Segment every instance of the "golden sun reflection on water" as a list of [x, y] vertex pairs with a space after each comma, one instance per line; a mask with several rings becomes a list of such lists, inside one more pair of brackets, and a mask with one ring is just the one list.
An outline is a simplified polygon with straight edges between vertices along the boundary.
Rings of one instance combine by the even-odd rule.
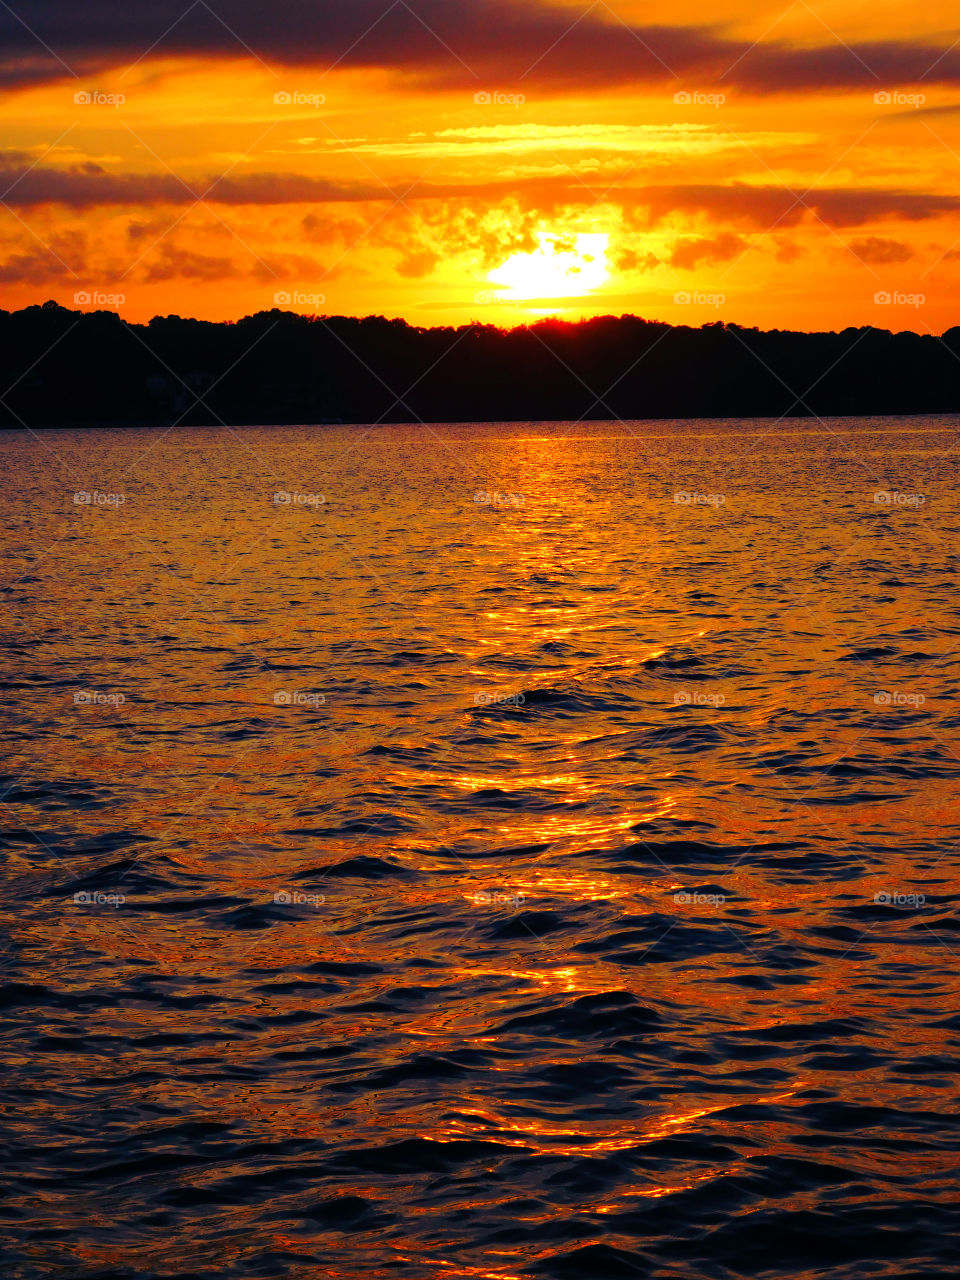
[[[183, 1270], [336, 1277], [445, 1274], [507, 1280], [542, 1264], [581, 1278], [569, 1256], [581, 1242], [647, 1255], [665, 1275], [727, 1264], [678, 1254], [726, 1223], [732, 1259], [749, 1254], [752, 1214], [797, 1240], [819, 1214], [828, 1246], [864, 1205], [889, 1238], [951, 1274], [931, 1232], [955, 1182], [957, 844], [955, 490], [941, 478], [928, 512], [939, 539], [920, 540], [910, 512], [878, 512], [832, 430], [797, 438], [773, 462], [757, 460], [728, 428], [659, 427], [657, 456], [643, 452], [643, 431], [602, 440], [451, 424], [439, 430], [456, 448], [428, 451], [421, 428], [253, 432], [248, 441], [305, 492], [329, 475], [328, 510], [278, 513], [230, 442], [211, 432], [202, 461], [219, 480], [204, 490], [170, 437], [89, 433], [89, 467], [122, 477], [147, 449], [143, 488], [116, 516], [109, 553], [101, 513], [70, 512], [70, 537], [59, 542], [65, 500], [32, 441], [19, 446], [30, 538], [53, 549], [42, 566], [25, 561], [8, 526], [14, 582], [4, 599], [38, 640], [4, 652], [21, 699], [8, 758], [4, 953], [16, 978], [1, 991], [36, 1064], [6, 1115], [30, 1165], [11, 1198], [37, 1264], [73, 1277], [107, 1266], [134, 1275], [168, 1267], [173, 1226]], [[726, 511], [679, 509], [671, 494], [695, 484], [729, 494]], [[78, 688], [124, 691], [122, 711], [74, 705]], [[925, 708], [877, 708], [877, 689], [923, 690]], [[639, 1227], [608, 1221], [616, 1209], [670, 1199]], [[503, 511], [473, 503], [476, 490], [524, 496]], [[76, 903], [75, 893], [125, 893], [122, 907]], [[722, 693], [723, 705], [678, 705], [677, 693]], [[323, 693], [324, 705], [277, 704], [295, 690]], [[503, 1206], [515, 1238], [497, 1239], [492, 1206]], [[893, 891], [924, 895], [923, 906], [878, 903]], [[483, 705], [490, 693], [526, 701]]]
[[[543, 1119], [522, 1121], [488, 1108], [478, 1109], [462, 1108], [462, 1119], [433, 1134], [445, 1141], [454, 1141], [467, 1135], [483, 1135], [498, 1143], [516, 1147], [545, 1144], [551, 1154], [567, 1157], [632, 1150], [687, 1129], [706, 1117], [723, 1113], [737, 1104], [729, 1098], [719, 1105], [685, 1109], [677, 1113], [659, 1116], [645, 1122], [621, 1117], [614, 1128], [602, 1122], [589, 1126], [577, 1126]], [[797, 1080], [791, 1088], [765, 1097], [751, 1099], [754, 1105], [770, 1105], [786, 1101], [802, 1091], [809, 1081]], [[660, 1194], [655, 1192], [630, 1189], [630, 1194]], [[473, 1127], [468, 1121], [473, 1116], [477, 1123]]]

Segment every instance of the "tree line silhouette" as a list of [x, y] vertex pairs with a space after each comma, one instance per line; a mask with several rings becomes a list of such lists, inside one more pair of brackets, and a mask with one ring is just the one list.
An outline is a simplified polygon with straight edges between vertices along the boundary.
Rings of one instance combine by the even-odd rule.
[[399, 319], [303, 316], [274, 309], [229, 324], [173, 317], [156, 317], [146, 325], [129, 324], [110, 311], [76, 312], [50, 302], [12, 313], [0, 310], [1, 425], [8, 427], [218, 425], [346, 422], [350, 423], [867, 415], [960, 412], [960, 326], [939, 337], [867, 327], [827, 333], [765, 331], [717, 322], [695, 329], [623, 315], [571, 323], [550, 319], [508, 330], [485, 324], [422, 329]]

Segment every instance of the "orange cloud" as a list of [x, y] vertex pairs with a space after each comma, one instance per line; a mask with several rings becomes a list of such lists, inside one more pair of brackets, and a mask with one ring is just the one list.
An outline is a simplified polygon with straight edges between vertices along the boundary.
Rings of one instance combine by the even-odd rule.
[[689, 238], [678, 241], [674, 246], [669, 257], [669, 265], [692, 271], [703, 262], [716, 263], [727, 261], [744, 252], [748, 247], [748, 243], [740, 236], [730, 232], [723, 232], [712, 238]]
[[913, 248], [903, 242], [877, 237], [869, 237], [863, 239], [850, 241], [848, 247], [862, 262], [878, 265], [884, 265], [907, 262], [915, 256]]

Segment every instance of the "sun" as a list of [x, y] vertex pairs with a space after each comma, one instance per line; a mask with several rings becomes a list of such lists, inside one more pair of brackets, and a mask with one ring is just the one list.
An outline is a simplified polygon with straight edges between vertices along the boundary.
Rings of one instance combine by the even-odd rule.
[[581, 233], [571, 237], [539, 231], [537, 249], [530, 253], [516, 252], [488, 275], [491, 281], [510, 290], [510, 297], [517, 300], [558, 298], [583, 295], [604, 284], [610, 276], [606, 256], [609, 243], [609, 234]]

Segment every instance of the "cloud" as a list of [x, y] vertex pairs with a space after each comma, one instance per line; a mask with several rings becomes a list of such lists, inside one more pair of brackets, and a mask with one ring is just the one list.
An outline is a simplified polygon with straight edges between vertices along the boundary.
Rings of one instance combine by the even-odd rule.
[[26, 284], [36, 285], [68, 279], [77, 281], [87, 270], [90, 248], [87, 235], [80, 228], [63, 228], [48, 234], [40, 244], [35, 238], [27, 239], [22, 236], [5, 244], [0, 249], [0, 283], [9, 285]]
[[169, 219], [157, 218], [146, 222], [135, 219], [128, 223], [125, 234], [129, 242], [135, 246], [148, 245], [164, 236], [170, 229]]
[[300, 223], [300, 233], [303, 238], [313, 243], [321, 243], [325, 244], [340, 243], [351, 245], [357, 242], [367, 228], [363, 221], [349, 217], [331, 216], [316, 212], [311, 212], [303, 216]]
[[625, 273], [634, 272], [644, 272], [653, 270], [665, 264], [654, 252], [643, 252], [629, 248], [623, 248], [613, 254], [613, 265], [617, 270]]
[[65, 168], [31, 167], [9, 152], [0, 155], [0, 184], [6, 191], [4, 203], [19, 207], [60, 204], [79, 209], [116, 205], [192, 204], [204, 198], [212, 203], [264, 205], [294, 203], [323, 203], [387, 198], [385, 188], [377, 185], [343, 184], [293, 173], [248, 174], [241, 177], [215, 177], [189, 181], [170, 174], [111, 173], [98, 164], [87, 162]]
[[892, 114], [889, 118], [895, 122], [914, 121], [920, 116], [949, 116], [960, 114], [960, 104], [954, 103], [928, 107], [913, 107]]
[[[397, 201], [393, 192], [378, 183], [338, 183], [326, 178], [283, 172], [267, 172], [185, 182], [170, 174], [111, 173], [91, 162], [67, 168], [30, 168], [0, 153], [0, 185], [8, 191], [3, 201], [14, 208], [60, 205], [81, 211], [100, 206], [191, 205], [203, 197], [209, 204], [263, 206], [294, 204], [314, 205]], [[622, 206], [632, 219], [651, 227], [676, 214], [699, 215], [740, 229], [790, 228], [815, 218], [833, 228], [852, 228], [883, 220], [919, 222], [960, 213], [960, 196], [884, 189], [829, 188], [805, 192], [774, 185], [728, 184], [684, 184], [610, 187], [605, 202]], [[421, 183], [407, 197], [406, 204], [440, 201], [483, 201], [490, 206], [518, 202], [529, 219], [546, 208], [596, 206], [596, 195], [566, 177], [532, 179], [436, 185]], [[475, 219], [472, 230], [476, 241], [489, 244], [493, 231]], [[320, 221], [304, 224], [304, 230], [325, 225]], [[530, 227], [524, 224], [521, 236], [528, 241]]]
[[700, 238], [694, 237], [678, 240], [673, 247], [668, 260], [670, 265], [681, 269], [694, 270], [702, 261], [713, 264], [727, 261], [738, 256], [747, 250], [749, 246], [748, 242], [738, 235], [730, 232], [723, 232], [713, 238]]
[[585, 10], [533, 0], [410, 0], [389, 6], [380, 0], [217, 0], [184, 8], [183, 0], [155, 0], [149, 5], [114, 0], [31, 0], [26, 24], [7, 6], [0, 7], [0, 83], [13, 87], [125, 68], [147, 57], [258, 58], [273, 68], [387, 69], [420, 86], [482, 89], [487, 80], [502, 88], [615, 88], [627, 85], [668, 86], [684, 79], [700, 88], [715, 84], [763, 94], [816, 90], [863, 90], [918, 83], [960, 84], [960, 51], [946, 38], [942, 47], [904, 40], [845, 43], [836, 38], [812, 47], [796, 47], [779, 40], [751, 42], [726, 36], [713, 26], [633, 25], [620, 21], [606, 4]]
[[909, 222], [924, 221], [960, 212], [960, 196], [878, 189], [837, 188], [797, 191], [778, 186], [756, 186], [740, 183], [726, 185], [708, 184], [671, 185], [619, 190], [616, 197], [653, 225], [676, 213], [703, 214], [715, 221], [762, 230], [793, 227], [812, 218], [834, 228], [856, 227], [887, 219]]
[[155, 259], [143, 274], [143, 283], [150, 284], [182, 279], [197, 282], [211, 282], [230, 278], [236, 275], [236, 265], [230, 258], [223, 256], [214, 256], [182, 249], [168, 245], [161, 245]]
[[397, 271], [400, 276], [409, 279], [421, 279], [433, 273], [440, 260], [440, 255], [429, 250], [413, 250], [405, 253], [397, 267]]
[[776, 261], [784, 263], [790, 263], [802, 256], [806, 252], [805, 248], [784, 237], [774, 237]]
[[38, 285], [69, 278], [76, 279], [76, 275], [67, 265], [45, 249], [38, 247], [37, 249], [14, 253], [4, 257], [0, 264], [0, 284], [9, 285]]
[[515, 156], [572, 151], [582, 158], [592, 153], [617, 153], [678, 156], [685, 159], [699, 155], [775, 145], [781, 147], [814, 143], [818, 136], [803, 132], [739, 131], [736, 135], [721, 126], [677, 121], [661, 125], [623, 125], [600, 123], [588, 125], [574, 124], [561, 126], [538, 124], [484, 126], [444, 129], [434, 134], [414, 133], [399, 139], [377, 138], [330, 143], [315, 149], [324, 154], [370, 154], [393, 157], [440, 157], [456, 161], [468, 157]]
[[862, 262], [873, 265], [888, 265], [906, 262], [915, 256], [914, 250], [908, 245], [898, 241], [876, 237], [870, 237], [851, 241], [848, 247]]

